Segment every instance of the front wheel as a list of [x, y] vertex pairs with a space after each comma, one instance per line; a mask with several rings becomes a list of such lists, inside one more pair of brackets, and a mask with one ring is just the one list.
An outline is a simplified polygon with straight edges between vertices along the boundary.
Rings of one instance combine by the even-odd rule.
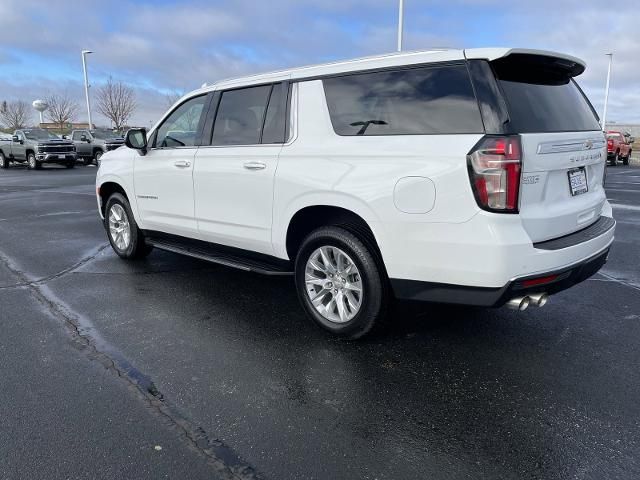
[[317, 325], [331, 333], [352, 338], [360, 338], [382, 323], [385, 317], [389, 298], [386, 276], [376, 260], [377, 256], [361, 239], [345, 229], [333, 225], [316, 230], [307, 236], [299, 250], [296, 260], [295, 271], [295, 279], [298, 295], [303, 307], [308, 315]]
[[8, 169], [9, 167], [9, 161], [1, 151], [0, 154], [0, 168], [4, 169]]
[[97, 151], [94, 156], [96, 165], [99, 167], [101, 162], [101, 158], [103, 154], [103, 152], [101, 151]]
[[69, 162], [65, 165], [67, 169], [71, 169], [75, 168], [75, 161], [70, 161], [72, 162]]
[[38, 170], [41, 169], [41, 162], [38, 162], [35, 155], [36, 154], [30, 153], [27, 158], [28, 169], [34, 170]]
[[629, 165], [630, 158], [632, 153], [630, 150], [627, 156], [623, 158], [623, 165]]
[[144, 236], [138, 227], [131, 210], [128, 200], [121, 194], [115, 193], [108, 199], [105, 210], [105, 216], [104, 225], [111, 245], [113, 249], [121, 258], [128, 259], [142, 258], [150, 253], [151, 248], [145, 244]]

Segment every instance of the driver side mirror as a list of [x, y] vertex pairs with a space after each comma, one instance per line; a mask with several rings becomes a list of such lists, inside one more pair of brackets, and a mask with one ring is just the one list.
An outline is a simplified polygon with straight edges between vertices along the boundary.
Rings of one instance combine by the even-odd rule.
[[146, 129], [137, 128], [128, 130], [125, 137], [125, 145], [129, 148], [134, 149], [139, 151], [141, 155], [145, 155], [147, 151], [147, 144]]
[[80, 140], [84, 142], [88, 142], [89, 141], [86, 135], [82, 134], [80, 138]]
[[20, 141], [18, 136], [17, 135], [13, 135], [12, 137], [12, 141], [16, 143], [21, 143], [21, 141]]

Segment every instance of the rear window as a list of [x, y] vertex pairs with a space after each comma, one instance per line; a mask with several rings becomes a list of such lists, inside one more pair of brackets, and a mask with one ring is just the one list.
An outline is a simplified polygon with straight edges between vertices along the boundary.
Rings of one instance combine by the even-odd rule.
[[499, 84], [507, 102], [509, 113], [509, 130], [520, 133], [535, 133], [600, 130], [598, 119], [590, 104], [571, 76], [571, 72], [561, 70], [554, 65], [541, 65], [541, 62], [532, 63], [529, 68], [525, 63], [509, 63], [508, 57], [501, 62], [494, 62], [493, 64]]
[[471, 133], [483, 133], [484, 129], [479, 109], [467, 70], [463, 64], [453, 66], [427, 67], [390, 71], [356, 74], [330, 78], [323, 80], [331, 121], [337, 135], [354, 136]]

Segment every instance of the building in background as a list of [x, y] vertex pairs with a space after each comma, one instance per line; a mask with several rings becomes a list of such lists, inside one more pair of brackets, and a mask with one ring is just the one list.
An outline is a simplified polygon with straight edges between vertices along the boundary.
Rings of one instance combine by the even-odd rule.
[[[88, 129], [89, 127], [88, 122], [80, 122], [76, 123], [67, 123], [64, 128], [70, 131], [78, 129]], [[39, 127], [48, 130], [60, 130], [60, 124], [56, 123], [49, 122], [39, 123]], [[94, 123], [92, 129], [96, 128]]]

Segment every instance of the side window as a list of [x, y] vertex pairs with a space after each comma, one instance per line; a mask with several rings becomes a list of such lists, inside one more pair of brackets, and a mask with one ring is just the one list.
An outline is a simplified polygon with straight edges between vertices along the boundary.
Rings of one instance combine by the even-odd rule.
[[80, 141], [81, 137], [83, 132], [78, 131], [74, 131], [73, 135], [72, 136], [72, 140], [75, 141]]
[[278, 83], [273, 86], [266, 115], [262, 138], [262, 144], [284, 143], [285, 141], [287, 94], [286, 85], [282, 83]]
[[222, 92], [213, 130], [212, 145], [252, 145], [260, 143], [260, 135], [271, 86], [266, 85]]
[[182, 104], [167, 117], [157, 130], [156, 139], [154, 145], [157, 148], [168, 148], [177, 147], [194, 146], [195, 144], [199, 123], [206, 103], [207, 96], [203, 95], [189, 100]]
[[366, 135], [392, 135], [474, 133], [483, 133], [484, 129], [478, 105], [466, 67], [462, 65], [424, 67], [400, 70], [357, 74], [328, 78], [323, 81], [331, 120], [336, 134], [345, 136]]

